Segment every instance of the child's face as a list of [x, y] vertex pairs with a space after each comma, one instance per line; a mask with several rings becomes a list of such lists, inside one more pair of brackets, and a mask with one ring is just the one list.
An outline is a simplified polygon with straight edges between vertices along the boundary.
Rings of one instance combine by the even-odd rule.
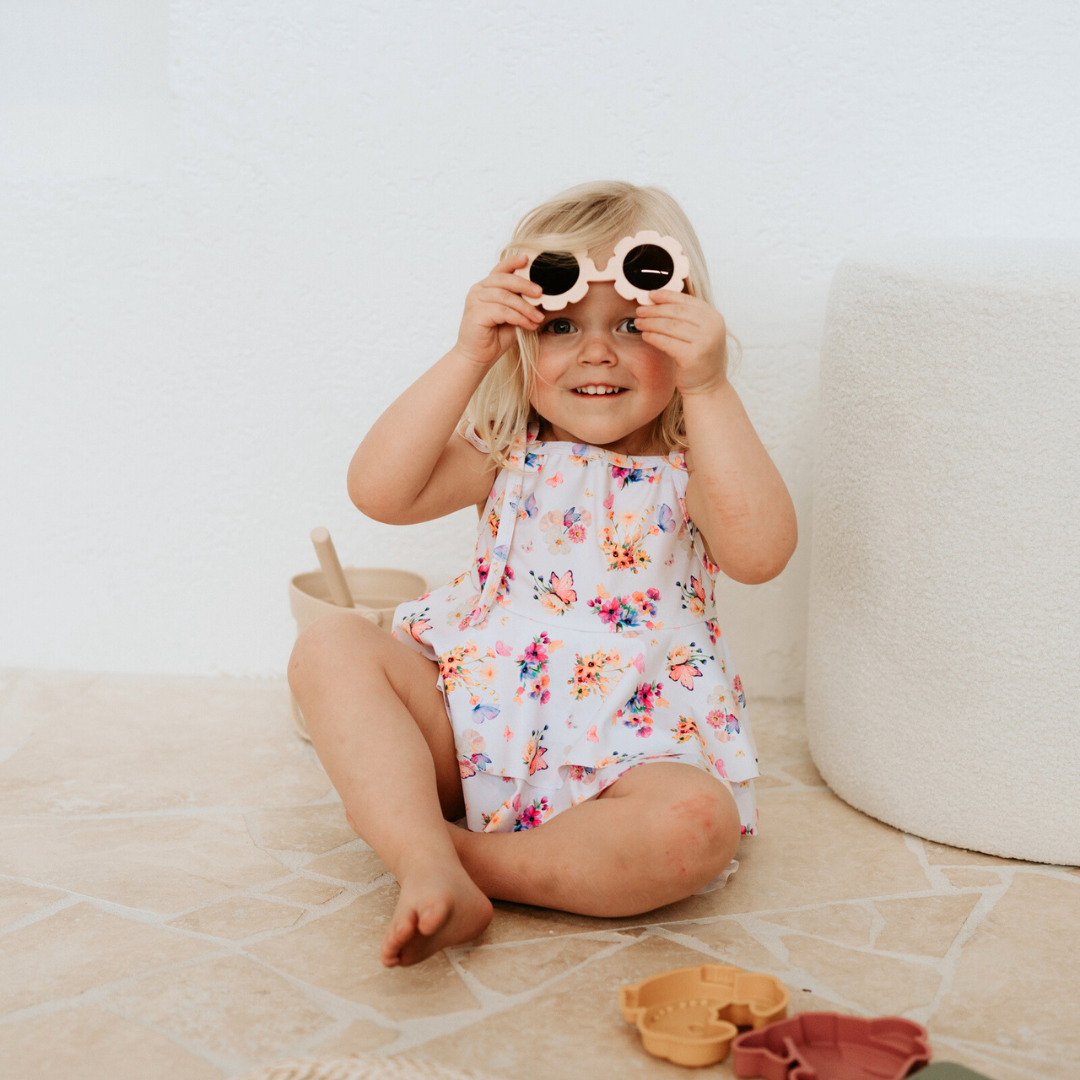
[[[663, 452], [663, 448], [649, 445], [652, 423], [670, 401], [675, 389], [675, 361], [654, 347], [646, 345], [632, 326], [637, 304], [619, 296], [610, 282], [593, 282], [583, 300], [550, 314], [540, 328], [535, 390], [530, 402], [551, 429], [541, 434], [554, 440], [590, 444], [623, 454]], [[584, 387], [610, 390], [606, 393], [588, 394]]]

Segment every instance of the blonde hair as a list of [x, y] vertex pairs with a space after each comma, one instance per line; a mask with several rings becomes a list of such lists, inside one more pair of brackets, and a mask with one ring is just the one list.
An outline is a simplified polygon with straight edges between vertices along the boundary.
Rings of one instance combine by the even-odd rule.
[[[625, 182], [603, 181], [574, 186], [543, 203], [522, 217], [500, 258], [545, 250], [596, 251], [610, 250], [619, 239], [649, 228], [677, 239], [689, 261], [690, 270], [685, 291], [712, 304], [708, 273], [700, 244], [686, 215], [668, 193], [656, 187], [639, 187]], [[464, 433], [472, 425], [489, 448], [496, 465], [509, 467], [508, 452], [514, 441], [537, 416], [529, 401], [535, 387], [538, 332], [516, 329], [516, 341], [491, 368], [471, 398], [458, 431]], [[681, 394], [677, 391], [654, 422], [654, 438], [669, 452], [687, 447]]]

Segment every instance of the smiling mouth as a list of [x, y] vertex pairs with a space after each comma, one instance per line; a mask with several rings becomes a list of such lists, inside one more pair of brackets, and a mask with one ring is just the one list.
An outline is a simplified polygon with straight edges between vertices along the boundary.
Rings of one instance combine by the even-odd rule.
[[575, 388], [573, 392], [580, 396], [617, 396], [626, 390], [625, 388], [600, 385], [592, 385], [588, 386]]

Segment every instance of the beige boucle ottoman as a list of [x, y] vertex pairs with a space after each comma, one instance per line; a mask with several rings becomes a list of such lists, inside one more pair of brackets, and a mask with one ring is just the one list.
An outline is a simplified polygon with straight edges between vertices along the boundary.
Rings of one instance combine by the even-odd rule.
[[829, 299], [821, 360], [819, 444], [815, 478], [806, 693], [808, 731], [813, 759], [829, 786], [851, 805], [894, 826], [932, 840], [1003, 856], [1062, 864], [1080, 864], [1080, 243], [1044, 241], [938, 241], [889, 245], [846, 258], [837, 270]]

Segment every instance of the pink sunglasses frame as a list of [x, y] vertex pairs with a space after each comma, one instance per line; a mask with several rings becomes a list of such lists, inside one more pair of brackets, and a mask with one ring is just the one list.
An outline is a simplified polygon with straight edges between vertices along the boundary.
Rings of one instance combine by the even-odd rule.
[[[573, 286], [564, 293], [553, 295], [543, 294], [539, 297], [523, 296], [532, 306], [541, 306], [548, 311], [557, 311], [584, 298], [592, 281], [613, 281], [616, 292], [625, 299], [644, 305], [650, 304], [649, 291], [636, 287], [624, 276], [623, 265], [626, 255], [639, 246], [650, 245], [659, 247], [666, 251], [673, 261], [674, 267], [672, 278], [660, 288], [681, 293], [689, 273], [689, 262], [677, 240], [670, 236], [662, 236], [653, 230], [644, 230], [620, 240], [603, 271], [599, 270], [585, 251], [571, 252], [579, 266], [579, 276]], [[532, 264], [543, 252], [532, 253], [526, 266], [514, 272], [529, 281]]]

